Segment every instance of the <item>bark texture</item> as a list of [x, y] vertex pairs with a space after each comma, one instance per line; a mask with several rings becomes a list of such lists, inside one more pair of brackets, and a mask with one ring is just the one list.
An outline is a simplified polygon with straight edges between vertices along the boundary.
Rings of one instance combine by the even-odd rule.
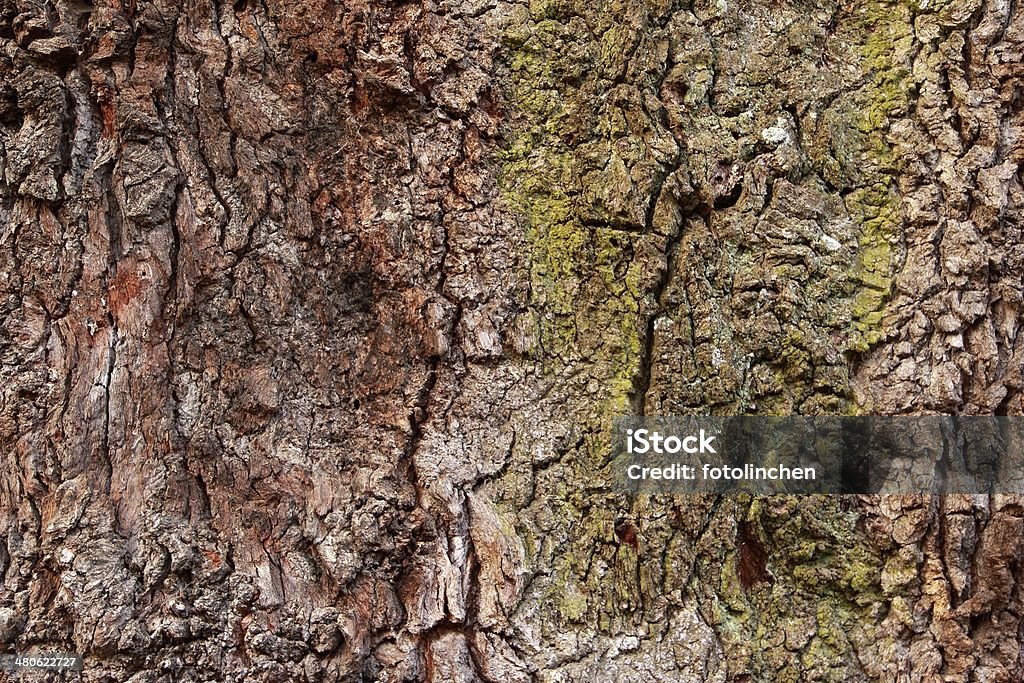
[[1014, 0], [693, 0], [235, 1], [0, 1], [0, 644], [9, 652], [36, 648], [82, 652], [87, 670], [64, 681], [697, 682], [1022, 680], [1024, 506], [1007, 497], [629, 498], [613, 490], [608, 469], [611, 418], [624, 413], [1024, 414], [1022, 392], [1024, 8]]

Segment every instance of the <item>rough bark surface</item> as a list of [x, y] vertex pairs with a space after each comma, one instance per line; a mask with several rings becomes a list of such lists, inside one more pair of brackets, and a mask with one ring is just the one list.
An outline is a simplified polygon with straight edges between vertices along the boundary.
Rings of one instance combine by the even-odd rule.
[[1022, 392], [1024, 8], [1014, 0], [691, 1], [633, 0], [214, 1], [0, 0], [0, 636], [4, 651], [69, 650], [86, 656], [86, 672], [24, 680], [568, 682], [583, 681], [1022, 681], [1024, 506], [1009, 497], [629, 498], [613, 489], [608, 466], [611, 418], [624, 413], [1024, 414]]

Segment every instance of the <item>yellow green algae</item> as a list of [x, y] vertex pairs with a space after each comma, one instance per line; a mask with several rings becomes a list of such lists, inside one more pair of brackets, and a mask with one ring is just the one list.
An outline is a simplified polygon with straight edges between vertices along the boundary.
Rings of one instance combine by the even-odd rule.
[[[601, 363], [604, 380], [593, 411], [599, 418], [626, 412], [642, 358], [642, 259], [635, 257], [636, 233], [587, 219], [586, 154], [578, 144], [581, 139], [608, 149], [608, 183], [630, 181], [612, 146], [629, 134], [617, 111], [599, 108], [583, 74], [590, 68], [615, 78], [625, 62], [635, 33], [627, 24], [614, 25], [617, 3], [605, 8], [612, 24], [596, 35], [580, 17], [585, 11], [571, 0], [535, 0], [514, 8], [507, 34], [511, 117], [509, 144], [500, 152], [502, 201], [523, 220], [536, 348], [529, 351], [553, 375], [573, 363]], [[719, 516], [746, 515], [768, 550], [768, 563], [779, 579], [744, 587], [737, 572], [738, 550], [724, 549], [726, 538], [690, 563], [672, 560], [696, 540], [676, 533], [660, 570], [651, 569], [649, 549], [615, 541], [616, 512], [576, 484], [592, 479], [594, 463], [583, 457], [608, 451], [608, 436], [597, 418], [577, 455], [569, 459], [556, 497], [572, 538], [556, 551], [555, 578], [545, 598], [563, 623], [586, 623], [596, 618], [598, 630], [604, 630], [646, 594], [654, 594], [669, 585], [682, 594], [692, 573], [717, 580], [709, 595], [700, 596], [702, 615], [714, 628], [736, 668], [775, 672], [779, 680], [801, 680], [801, 670], [818, 672], [819, 680], [844, 680], [851, 667], [851, 634], [882, 598], [879, 586], [882, 560], [856, 531], [857, 514], [845, 509], [839, 497], [753, 499], [723, 507]], [[867, 80], [860, 119], [853, 121], [863, 162], [858, 185], [845, 196], [846, 207], [859, 230], [849, 349], [863, 352], [882, 339], [882, 317], [892, 284], [896, 240], [901, 230], [900, 202], [895, 187], [901, 161], [887, 138], [889, 121], [908, 107], [913, 85], [903, 59], [911, 40], [911, 9], [902, 2], [868, 2], [856, 16], [863, 39], [860, 49]], [[807, 335], [796, 329], [782, 339], [776, 382], [786, 385], [811, 383]], [[807, 638], [792, 649], [778, 645], [779, 633], [804, 632]], [[771, 412], [770, 396], [758, 400], [760, 410]], [[604, 576], [593, 567], [601, 561], [609, 567]]]
[[727, 553], [723, 562], [710, 558], [701, 560], [700, 576], [720, 576], [716, 596], [702, 611], [713, 626], [731, 660], [731, 671], [770, 673], [774, 680], [807, 680], [806, 672], [814, 671], [814, 680], [843, 681], [856, 668], [852, 652], [859, 627], [873, 622], [872, 613], [881, 598], [879, 583], [882, 561], [856, 530], [857, 511], [845, 509], [843, 499], [835, 496], [813, 496], [803, 497], [775, 496], [736, 500], [737, 515], [746, 509], [745, 519], [764, 545], [771, 574], [754, 585], [743, 586], [738, 573], [739, 551]]
[[896, 255], [894, 245], [903, 229], [900, 199], [896, 189], [896, 179], [902, 168], [902, 159], [888, 138], [890, 119], [908, 111], [915, 87], [907, 61], [913, 44], [913, 14], [916, 4], [900, 0], [870, 0], [856, 14], [864, 40], [861, 46], [862, 65], [869, 79], [866, 91], [866, 105], [858, 122], [858, 129], [864, 142], [861, 156], [865, 164], [864, 173], [865, 185], [852, 191], [846, 198], [847, 207], [859, 227], [856, 275], [859, 283], [851, 305], [852, 328], [849, 349], [864, 352], [884, 337], [882, 324], [885, 305], [890, 295]]
[[[623, 14], [643, 7], [643, 3], [605, 5], [601, 11], [571, 0], [533, 0], [528, 7], [515, 6], [505, 30], [510, 104], [508, 143], [499, 154], [501, 199], [520, 219], [524, 228], [529, 286], [528, 324], [535, 332], [535, 347], [525, 351], [551, 377], [572, 375], [581, 367], [598, 382], [579, 418], [585, 435], [580, 446], [567, 454], [559, 465], [562, 475], [548, 495], [571, 531], [570, 541], [556, 550], [555, 579], [545, 599], [563, 624], [598, 620], [598, 627], [608, 629], [623, 604], [635, 600], [627, 578], [637, 576], [637, 550], [626, 544], [615, 550], [608, 543], [615, 538], [615, 506], [603, 504], [583, 482], [593, 482], [610, 448], [612, 417], [630, 412], [630, 402], [641, 368], [646, 321], [641, 308], [644, 270], [651, 267], [639, 254], [644, 225], [617, 223], [614, 210], [627, 203], [633, 183], [623, 155], [636, 159], [644, 141], [635, 138], [623, 113], [604, 97], [615, 86], [611, 80], [626, 68], [637, 29], [619, 21]], [[608, 575], [589, 570], [596, 554], [609, 564]]]
[[554, 373], [573, 362], [597, 362], [604, 365], [607, 377], [602, 388], [601, 413], [609, 416], [628, 412], [629, 398], [641, 361], [640, 280], [643, 264], [630, 257], [635, 235], [611, 225], [585, 224], [583, 177], [587, 163], [578, 141], [585, 140], [591, 149], [603, 142], [608, 148], [623, 135], [610, 113], [591, 115], [593, 92], [581, 88], [578, 80], [588, 61], [625, 63], [630, 37], [623, 27], [608, 28], [596, 39], [571, 3], [534, 1], [529, 5], [529, 17], [520, 6], [504, 38], [514, 48], [508, 64], [514, 120], [510, 142], [500, 154], [501, 167], [500, 186], [502, 199], [525, 223], [531, 308], [535, 317], [537, 345], [533, 355]]

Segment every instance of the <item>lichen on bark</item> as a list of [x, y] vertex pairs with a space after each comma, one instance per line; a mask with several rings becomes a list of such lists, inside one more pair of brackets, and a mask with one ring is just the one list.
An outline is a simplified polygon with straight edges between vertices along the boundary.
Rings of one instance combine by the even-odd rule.
[[1022, 413], [1022, 405], [1020, 108], [1021, 6], [980, 0], [786, 2], [574, 0], [410, 2], [34, 3], [0, 2], [0, 636], [6, 647], [81, 651], [89, 667], [78, 681], [554, 681], [1020, 680], [1021, 501], [998, 497], [638, 497], [614, 490], [608, 466], [611, 418], [620, 413]]
[[863, 352], [886, 336], [883, 328], [884, 308], [891, 295], [894, 274], [899, 266], [903, 216], [902, 202], [896, 180], [901, 171], [903, 155], [891, 138], [890, 121], [908, 113], [915, 86], [909, 69], [913, 50], [913, 18], [917, 3], [894, 0], [866, 4], [861, 16], [863, 36], [862, 63], [868, 82], [863, 114], [857, 127], [862, 141], [857, 155], [861, 185], [845, 197], [845, 202], [858, 226], [857, 280], [859, 284], [851, 307], [853, 330], [849, 347], [854, 351]]

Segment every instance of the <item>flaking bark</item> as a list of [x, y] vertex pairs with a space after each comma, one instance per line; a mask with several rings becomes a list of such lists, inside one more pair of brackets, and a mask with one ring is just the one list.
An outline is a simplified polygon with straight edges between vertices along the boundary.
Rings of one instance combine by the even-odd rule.
[[614, 2], [469, 0], [369, 3], [356, 0], [88, 3], [0, 0], [0, 641], [5, 651], [63, 650], [83, 653], [87, 671], [25, 680], [150, 681], [1020, 681], [1022, 501], [1010, 497], [628, 498], [612, 489], [608, 464], [610, 421], [618, 413], [1022, 413], [1021, 63], [1024, 11], [1016, 2]]

